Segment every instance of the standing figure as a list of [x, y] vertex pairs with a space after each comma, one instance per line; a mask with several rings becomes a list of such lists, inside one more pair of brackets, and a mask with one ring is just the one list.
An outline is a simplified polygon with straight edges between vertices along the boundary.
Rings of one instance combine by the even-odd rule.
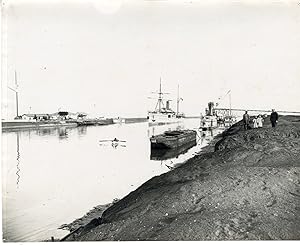
[[243, 116], [244, 129], [246, 130], [249, 129], [249, 125], [250, 117], [247, 112], [246, 110], [245, 113]]
[[255, 116], [253, 120], [253, 128], [258, 128], [258, 123], [257, 116]]
[[264, 120], [262, 116], [260, 114], [257, 119], [258, 127], [258, 128], [262, 128], [263, 126], [263, 122]]
[[272, 109], [272, 112], [270, 116], [270, 120], [273, 128], [274, 127], [275, 127], [278, 121], [278, 113], [274, 110], [276, 109]]

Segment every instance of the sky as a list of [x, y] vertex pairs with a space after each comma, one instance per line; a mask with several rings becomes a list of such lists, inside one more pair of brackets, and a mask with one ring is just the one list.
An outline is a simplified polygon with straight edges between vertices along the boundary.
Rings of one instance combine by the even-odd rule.
[[180, 95], [183, 99], [179, 108], [187, 115], [201, 115], [210, 100], [216, 102], [221, 96], [220, 106], [229, 108], [229, 97], [224, 95], [230, 90], [232, 107], [246, 109], [270, 109], [294, 111], [300, 111], [299, 93], [300, 89], [300, 4], [295, 1], [178, 1], [92, 0], [51, 0], [11, 0], [2, 2], [3, 25], [2, 32], [2, 119], [9, 119], [16, 115], [15, 93], [6, 87], [14, 87], [14, 75], [16, 70], [19, 87], [19, 114], [30, 113], [51, 113], [63, 110], [74, 112], [86, 112], [94, 115], [108, 117], [147, 117], [147, 111], [154, 109], [157, 100], [147, 98], [157, 96], [150, 93], [158, 90], [161, 77], [163, 91], [168, 92], [165, 99], [171, 99], [171, 106], [175, 110], [178, 84]]

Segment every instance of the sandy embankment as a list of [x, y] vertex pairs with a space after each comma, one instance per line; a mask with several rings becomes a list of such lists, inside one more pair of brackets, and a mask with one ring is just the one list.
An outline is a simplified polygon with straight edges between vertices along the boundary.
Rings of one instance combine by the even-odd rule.
[[167, 173], [153, 178], [107, 209], [94, 214], [99, 219], [93, 219], [88, 225], [80, 228], [66, 239], [80, 241], [103, 240], [241, 240], [300, 239], [300, 117], [285, 116], [280, 118], [278, 126], [274, 129], [270, 127], [269, 122], [261, 129], [241, 130], [241, 124], [237, 124], [224, 134], [222, 139], [215, 146], [215, 151], [207, 152], [194, 157], [185, 164]]

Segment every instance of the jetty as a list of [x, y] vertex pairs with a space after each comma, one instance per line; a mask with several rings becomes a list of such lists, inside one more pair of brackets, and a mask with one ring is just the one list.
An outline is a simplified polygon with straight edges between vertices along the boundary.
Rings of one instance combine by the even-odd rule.
[[67, 122], [53, 121], [49, 122], [45, 121], [39, 121], [35, 122], [31, 121], [13, 120], [11, 121], [2, 121], [2, 131], [14, 130], [31, 129], [49, 128], [62, 127], [77, 127], [77, 123], [75, 122]]
[[241, 122], [236, 123], [222, 134], [218, 136], [200, 153], [182, 165], [167, 173], [154, 177], [116, 203], [105, 210], [94, 214], [94, 218], [63, 239], [64, 241], [141, 240], [283, 240], [300, 240], [300, 208], [299, 204], [300, 190], [300, 116], [281, 116], [276, 127], [272, 128], [266, 119], [263, 128], [257, 129], [244, 130]]

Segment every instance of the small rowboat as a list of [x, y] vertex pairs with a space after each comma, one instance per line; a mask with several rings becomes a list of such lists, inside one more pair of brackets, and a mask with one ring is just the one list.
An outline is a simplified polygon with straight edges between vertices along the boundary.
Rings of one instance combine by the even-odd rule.
[[196, 141], [196, 135], [197, 135], [196, 131], [192, 130], [183, 130], [179, 131], [167, 131], [162, 134], [156, 136], [152, 136], [150, 139], [151, 144], [151, 148], [156, 149], [161, 149], [165, 148], [169, 149], [173, 148], [177, 148], [180, 146], [185, 145], [191, 142]]

